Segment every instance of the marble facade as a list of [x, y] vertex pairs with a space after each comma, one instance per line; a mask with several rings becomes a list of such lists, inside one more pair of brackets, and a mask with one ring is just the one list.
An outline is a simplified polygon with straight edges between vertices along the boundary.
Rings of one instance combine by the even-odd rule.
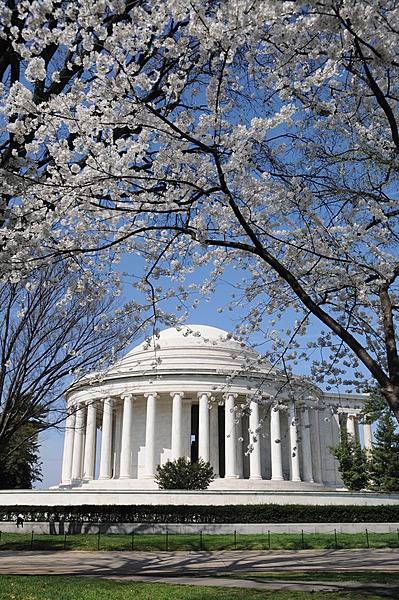
[[259, 355], [223, 331], [212, 327], [190, 325], [179, 330], [168, 329], [134, 349], [107, 371], [82, 380], [73, 385], [67, 393], [68, 415], [65, 432], [62, 474], [59, 489], [112, 490], [156, 489], [154, 475], [158, 465], [182, 456], [195, 460], [199, 457], [212, 464], [216, 477], [210, 489], [250, 490], [259, 489], [315, 490], [343, 488], [336, 463], [328, 448], [338, 442], [342, 425], [368, 448], [371, 444], [371, 430], [369, 425], [359, 425], [364, 396], [327, 394], [297, 378], [292, 379], [289, 388], [281, 373], [260, 359]]

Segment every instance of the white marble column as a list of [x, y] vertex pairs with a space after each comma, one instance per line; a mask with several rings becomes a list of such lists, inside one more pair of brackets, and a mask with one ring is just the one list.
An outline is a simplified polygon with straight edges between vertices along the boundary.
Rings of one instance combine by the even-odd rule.
[[244, 463], [243, 440], [243, 422], [241, 416], [236, 424], [236, 434], [237, 438], [236, 445], [236, 454], [237, 474], [239, 479], [244, 479]]
[[371, 424], [369, 423], [363, 423], [363, 435], [364, 449], [369, 452], [372, 448], [372, 431]]
[[347, 431], [348, 435], [352, 436], [352, 441], [355, 442], [356, 440], [356, 415], [351, 413], [348, 413], [347, 418]]
[[123, 409], [121, 443], [120, 477], [122, 479], [127, 479], [132, 477], [132, 438], [133, 416], [133, 395], [123, 395]]
[[155, 433], [156, 411], [156, 403], [157, 393], [149, 393], [144, 395], [147, 399], [146, 420], [146, 435], [145, 456], [144, 477], [150, 478], [154, 477], [156, 465], [155, 464]]
[[225, 479], [234, 478], [238, 478], [236, 454], [237, 436], [234, 407], [237, 394], [229, 393], [225, 395]]
[[117, 404], [114, 408], [114, 420], [113, 433], [113, 450], [112, 454], [113, 474], [113, 478], [120, 478], [121, 449], [122, 445], [122, 430], [123, 408], [123, 404]]
[[68, 415], [66, 421], [64, 437], [63, 464], [62, 462], [62, 479], [61, 483], [70, 484], [72, 477], [73, 445], [74, 447], [75, 421], [76, 417], [73, 408], [68, 408]]
[[97, 429], [96, 422], [96, 405], [95, 401], [90, 401], [87, 406], [86, 434], [84, 458], [83, 473], [83, 478], [90, 480], [94, 479], [95, 475], [96, 440], [96, 433]]
[[210, 410], [210, 462], [214, 472], [216, 478], [220, 477], [219, 476], [219, 410], [219, 406], [217, 402], [213, 400]]
[[172, 460], [176, 460], [184, 455], [182, 432], [183, 430], [183, 398], [184, 394], [181, 392], [171, 392], [170, 395], [172, 398], [172, 420], [171, 443], [171, 450]]
[[278, 481], [283, 480], [282, 463], [281, 433], [280, 422], [280, 412], [278, 404], [271, 407], [270, 420], [270, 433], [271, 455], [271, 466], [272, 480]]
[[250, 479], [262, 479], [261, 470], [261, 454], [260, 439], [259, 406], [258, 402], [252, 400], [250, 403], [249, 428], [249, 443], [252, 448], [249, 455], [250, 459]]
[[312, 454], [310, 427], [309, 412], [306, 407], [303, 412], [302, 419], [302, 429], [301, 433], [302, 441], [302, 459], [303, 477], [304, 481], [313, 483], [314, 481], [313, 477]]
[[112, 475], [111, 468], [112, 433], [113, 402], [112, 398], [109, 397], [104, 399], [103, 404], [102, 436], [101, 445], [100, 466], [99, 479], [110, 479]]
[[198, 456], [199, 458], [206, 462], [210, 462], [210, 412], [209, 403], [210, 393], [204, 392], [198, 394], [199, 404], [199, 425]]
[[301, 481], [299, 463], [298, 431], [297, 426], [296, 410], [294, 402], [290, 402], [288, 418], [289, 420], [290, 446], [290, 469], [291, 481]]
[[320, 430], [320, 411], [317, 409], [314, 413], [315, 417], [314, 439], [312, 448], [314, 459], [314, 470], [313, 477], [315, 482], [319, 483], [323, 483], [322, 455], [321, 451]]
[[82, 470], [83, 448], [85, 429], [85, 407], [81, 404], [76, 411], [75, 429], [74, 442], [73, 452], [72, 469], [72, 480], [80, 480], [82, 477]]

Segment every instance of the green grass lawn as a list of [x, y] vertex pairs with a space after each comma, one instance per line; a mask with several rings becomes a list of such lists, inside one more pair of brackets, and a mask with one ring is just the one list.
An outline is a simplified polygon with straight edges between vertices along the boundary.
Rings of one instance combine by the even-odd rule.
[[229, 575], [221, 574], [220, 577], [227, 577], [238, 579], [250, 579], [257, 580], [261, 579], [273, 581], [273, 580], [290, 581], [306, 581], [350, 582], [373, 583], [389, 584], [395, 586], [399, 586], [399, 573], [390, 573], [378, 571], [343, 571], [339, 572], [335, 571], [290, 571], [276, 572], [266, 572], [230, 573]]
[[368, 594], [353, 593], [347, 594], [340, 593], [296, 592], [291, 590], [285, 591], [260, 591], [248, 589], [226, 588], [219, 587], [215, 588], [196, 586], [182, 586], [166, 584], [137, 583], [102, 580], [91, 578], [74, 577], [28, 576], [0, 576], [0, 600], [170, 600], [306, 600], [310, 599], [315, 600], [382, 600], [383, 596]]
[[12, 549], [19, 550], [35, 549], [40, 550], [61, 550], [65, 549], [84, 550], [150, 550], [163, 551], [184, 550], [191, 551], [202, 550], [206, 551], [227, 550], [291, 550], [314, 549], [355, 548], [381, 548], [388, 547], [395, 548], [399, 547], [398, 533], [375, 533], [341, 534], [306, 534], [293, 534], [235, 535], [233, 531], [230, 535], [192, 534], [143, 534], [127, 535], [111, 534], [98, 536], [93, 534], [59, 535], [46, 535], [34, 534], [32, 542], [31, 534], [2, 533], [0, 539], [0, 551]]

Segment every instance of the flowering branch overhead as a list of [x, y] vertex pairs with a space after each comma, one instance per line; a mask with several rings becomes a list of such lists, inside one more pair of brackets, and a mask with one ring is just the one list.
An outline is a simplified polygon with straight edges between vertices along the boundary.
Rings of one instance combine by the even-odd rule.
[[[240, 273], [230, 307], [238, 309], [240, 293], [247, 313], [238, 332], [265, 331], [273, 353], [284, 352], [284, 360], [305, 360], [317, 350], [321, 357], [313, 362], [313, 375], [332, 386], [346, 383], [344, 373], [351, 367], [356, 387], [362, 366], [378, 382], [388, 403], [399, 418], [399, 393], [397, 343], [398, 211], [398, 24], [398, 1], [330, 0], [279, 3], [264, 0], [206, 1], [161, 0], [67, 1], [0, 1], [0, 63], [3, 133], [0, 142], [2, 179], [0, 266], [3, 278], [19, 279], [33, 266], [39, 247], [46, 260], [75, 253], [88, 262], [97, 251], [105, 257], [107, 252], [140, 254], [146, 262], [136, 284], [154, 302], [157, 293], [170, 297], [172, 288], [205, 267], [210, 275], [196, 290], [211, 288], [224, 273]], [[302, 347], [313, 318], [325, 327], [315, 343]], [[294, 323], [288, 329], [283, 323], [293, 315]]]

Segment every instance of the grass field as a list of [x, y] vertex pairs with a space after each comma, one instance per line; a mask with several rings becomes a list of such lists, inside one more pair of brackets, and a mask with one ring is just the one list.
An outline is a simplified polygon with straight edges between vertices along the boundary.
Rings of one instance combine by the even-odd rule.
[[[228, 577], [238, 579], [272, 580], [291, 581], [301, 581], [305, 582], [310, 581], [347, 582], [374, 583], [389, 584], [395, 586], [399, 586], [399, 573], [393, 573], [378, 571], [291, 571], [280, 572], [276, 571], [274, 572], [253, 572], [229, 574]], [[225, 577], [226, 575], [220, 575]]]
[[248, 589], [226, 588], [219, 587], [215, 588], [196, 586], [183, 586], [163, 584], [120, 582], [76, 577], [22, 576], [0, 576], [0, 600], [133, 600], [188, 600], [306, 600], [310, 599], [315, 600], [382, 600], [384, 596], [350, 592], [350, 594], [341, 593], [297, 592], [291, 590], [285, 591], [260, 591]]
[[227, 550], [291, 550], [314, 549], [355, 548], [381, 548], [388, 547], [399, 548], [399, 537], [396, 532], [388, 533], [365, 533], [356, 534], [300, 534], [240, 535], [232, 533], [231, 535], [169, 534], [150, 534], [120, 535], [116, 534], [98, 535], [92, 534], [78, 535], [57, 535], [29, 534], [1, 533], [0, 538], [0, 551], [13, 549], [18, 550], [36, 549], [41, 550], [134, 550], [141, 551], [151, 550], [166, 551], [181, 550], [194, 551], [202, 550], [206, 551]]

